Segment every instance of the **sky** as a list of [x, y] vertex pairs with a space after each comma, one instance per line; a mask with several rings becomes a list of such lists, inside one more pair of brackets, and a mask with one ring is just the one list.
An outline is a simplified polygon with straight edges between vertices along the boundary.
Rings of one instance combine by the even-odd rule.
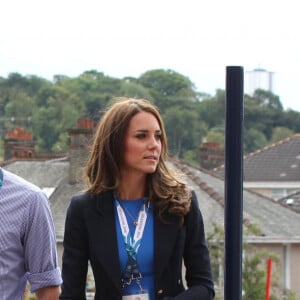
[[187, 77], [194, 83], [197, 90], [214, 96], [216, 89], [225, 89], [226, 66], [242, 66], [245, 73], [259, 67], [274, 73], [274, 93], [279, 96], [285, 109], [292, 109], [300, 112], [300, 77], [300, 8], [295, 0], [208, 0], [143, 0], [6, 0], [1, 3], [0, 16], [0, 76], [7, 78], [9, 73], [17, 72], [24, 76], [33, 75], [52, 80], [54, 75], [63, 75], [75, 78], [87, 70], [96, 70], [112, 77], [121, 78], [128, 76], [138, 77], [147, 71], [155, 69], [171, 69]]

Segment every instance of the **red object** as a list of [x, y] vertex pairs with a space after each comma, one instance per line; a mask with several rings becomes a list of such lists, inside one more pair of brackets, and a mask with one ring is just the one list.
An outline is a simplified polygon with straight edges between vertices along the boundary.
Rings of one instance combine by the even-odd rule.
[[10, 138], [21, 140], [32, 140], [32, 134], [30, 133], [26, 133], [22, 127], [18, 127], [13, 130], [8, 131], [7, 133], [7, 137]]
[[266, 295], [265, 300], [269, 300], [270, 298], [270, 293], [271, 279], [272, 263], [272, 259], [270, 258], [268, 259], [267, 272], [266, 289]]
[[77, 127], [80, 128], [89, 129], [93, 129], [94, 127], [93, 121], [91, 119], [87, 119], [81, 118], [82, 119], [78, 119], [77, 122]]

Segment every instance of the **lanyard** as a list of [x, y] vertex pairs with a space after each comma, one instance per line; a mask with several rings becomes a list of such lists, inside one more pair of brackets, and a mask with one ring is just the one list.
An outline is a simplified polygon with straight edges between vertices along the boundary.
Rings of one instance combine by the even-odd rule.
[[1, 188], [3, 184], [3, 172], [1, 168], [0, 169], [0, 191], [1, 189]]
[[137, 222], [137, 226], [135, 229], [133, 240], [131, 237], [127, 220], [124, 210], [121, 205], [119, 201], [115, 198], [115, 203], [118, 215], [120, 226], [121, 231], [124, 241], [128, 258], [127, 263], [125, 269], [123, 273], [122, 283], [122, 288], [126, 286], [131, 284], [134, 279], [142, 291], [140, 280], [142, 277], [138, 267], [137, 260], [137, 253], [141, 244], [141, 240], [143, 235], [145, 226], [147, 219], [147, 214], [145, 200], [139, 211], [139, 214]]

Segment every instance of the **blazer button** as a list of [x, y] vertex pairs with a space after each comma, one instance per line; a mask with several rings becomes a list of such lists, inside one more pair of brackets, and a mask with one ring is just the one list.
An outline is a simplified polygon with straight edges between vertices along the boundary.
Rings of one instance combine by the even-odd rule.
[[157, 292], [158, 297], [159, 296], [163, 294], [163, 289], [159, 289]]
[[179, 286], [181, 284], [181, 280], [179, 278], [177, 283], [178, 283]]

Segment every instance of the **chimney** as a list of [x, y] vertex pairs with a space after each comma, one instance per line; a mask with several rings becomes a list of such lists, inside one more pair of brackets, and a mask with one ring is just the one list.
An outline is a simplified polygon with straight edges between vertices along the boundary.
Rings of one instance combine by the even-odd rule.
[[15, 158], [21, 159], [24, 158], [30, 158], [34, 156], [35, 150], [34, 148], [35, 144], [32, 137], [32, 133], [26, 133], [22, 127], [18, 127], [14, 129], [9, 131], [8, 131], [4, 140], [4, 160], [7, 160]]
[[213, 142], [204, 142], [200, 148], [200, 166], [205, 169], [210, 170], [224, 163], [224, 150], [219, 143]]
[[82, 180], [82, 174], [83, 168], [87, 160], [89, 153], [91, 143], [94, 132], [94, 125], [92, 120], [88, 119], [78, 119], [77, 124], [77, 128], [71, 129], [68, 131], [70, 139], [70, 152], [69, 159], [70, 157], [69, 178], [69, 183], [74, 184]]

